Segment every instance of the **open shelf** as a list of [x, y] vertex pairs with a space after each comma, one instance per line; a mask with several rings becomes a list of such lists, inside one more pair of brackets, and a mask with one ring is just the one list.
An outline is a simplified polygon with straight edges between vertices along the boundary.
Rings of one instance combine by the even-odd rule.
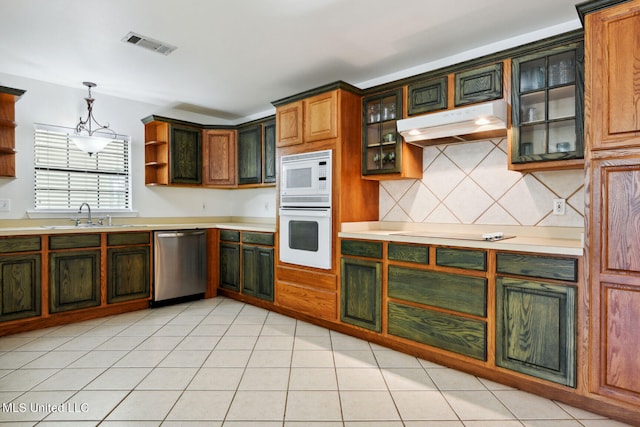
[[169, 122], [151, 121], [145, 124], [145, 185], [168, 185], [169, 181], [169, 149], [168, 145], [169, 137]]
[[26, 91], [0, 86], [0, 177], [15, 177], [15, 129], [17, 125], [15, 118], [15, 103]]

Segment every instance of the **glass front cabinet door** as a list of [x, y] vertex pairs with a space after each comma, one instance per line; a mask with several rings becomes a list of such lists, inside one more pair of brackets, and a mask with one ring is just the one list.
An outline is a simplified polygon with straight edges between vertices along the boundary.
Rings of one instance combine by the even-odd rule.
[[400, 172], [402, 149], [402, 139], [397, 132], [396, 121], [402, 118], [402, 89], [401, 89], [363, 98], [363, 154], [362, 175], [370, 175]]
[[584, 158], [583, 131], [583, 42], [578, 42], [513, 59], [512, 64], [512, 121], [513, 127], [511, 153], [511, 164], [517, 164], [580, 159]]

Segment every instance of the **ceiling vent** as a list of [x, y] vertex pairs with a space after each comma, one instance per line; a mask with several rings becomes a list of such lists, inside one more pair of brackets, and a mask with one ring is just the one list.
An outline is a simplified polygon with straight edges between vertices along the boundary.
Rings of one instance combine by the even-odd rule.
[[133, 32], [129, 32], [122, 40], [124, 42], [139, 46], [146, 49], [165, 55], [168, 55], [176, 49], [176, 47], [150, 38]]

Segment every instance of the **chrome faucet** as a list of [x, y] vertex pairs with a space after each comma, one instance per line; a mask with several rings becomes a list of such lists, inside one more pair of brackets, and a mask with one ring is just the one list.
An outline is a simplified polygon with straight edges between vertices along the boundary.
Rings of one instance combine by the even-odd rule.
[[78, 212], [78, 214], [80, 214], [82, 213], [82, 209], [85, 205], [87, 207], [88, 215], [87, 220], [87, 224], [92, 224], [91, 211], [90, 205], [88, 203], [84, 202], [80, 205]]

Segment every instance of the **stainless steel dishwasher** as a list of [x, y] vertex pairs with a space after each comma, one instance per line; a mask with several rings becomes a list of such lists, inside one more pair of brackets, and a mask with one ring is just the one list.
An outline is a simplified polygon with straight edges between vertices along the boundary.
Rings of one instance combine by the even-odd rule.
[[207, 286], [206, 278], [207, 274], [206, 263], [206, 230], [173, 230], [169, 231], [154, 231], [154, 288], [152, 306], [163, 305], [174, 302], [203, 297]]

